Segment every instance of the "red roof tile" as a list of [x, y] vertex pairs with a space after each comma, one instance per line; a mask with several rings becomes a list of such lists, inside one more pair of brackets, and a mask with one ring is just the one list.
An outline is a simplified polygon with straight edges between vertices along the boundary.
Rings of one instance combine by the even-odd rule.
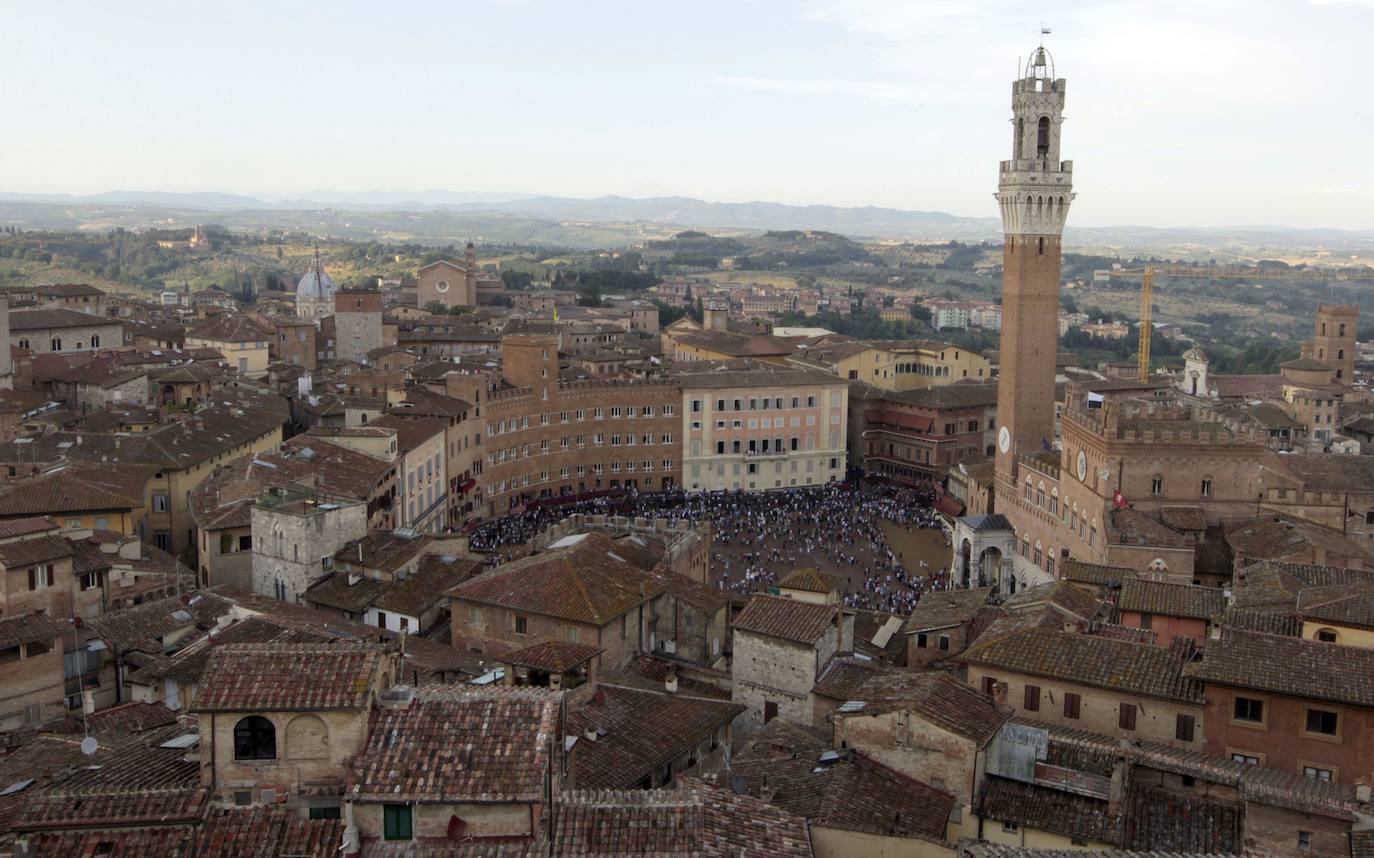
[[216, 648], [211, 656], [205, 672], [205, 686], [195, 705], [199, 711], [283, 711], [337, 709], [361, 709], [368, 705], [381, 668], [381, 652], [377, 646], [339, 641], [331, 644], [232, 644]]

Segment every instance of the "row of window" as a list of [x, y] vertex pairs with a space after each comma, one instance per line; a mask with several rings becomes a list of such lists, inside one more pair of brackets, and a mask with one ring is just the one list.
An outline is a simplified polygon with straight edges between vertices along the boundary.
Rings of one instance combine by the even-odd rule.
[[[743, 466], [739, 463], [732, 463], [730, 467], [732, 476], [740, 476], [742, 472], [752, 476], [760, 474], [760, 464], [750, 462]], [[808, 474], [815, 471], [817, 462], [816, 458], [807, 458], [805, 470]], [[701, 465], [693, 464], [690, 468], [690, 476], [697, 479], [701, 473]], [[714, 466], [716, 476], [721, 477], [725, 475], [726, 464], [718, 463]], [[834, 470], [840, 467], [840, 459], [832, 456], [829, 460], [829, 469]], [[799, 473], [799, 461], [793, 458], [790, 462], [790, 473]], [[783, 462], [777, 460], [774, 464], [773, 471], [775, 475], [783, 473]], [[707, 464], [708, 474], [711, 467]], [[780, 482], [774, 486], [781, 486]], [[794, 479], [792, 485], [796, 484]]]
[[[645, 417], [653, 417], [657, 412], [666, 417], [674, 416], [675, 410], [674, 405], [664, 405], [657, 409], [652, 405], [639, 406], [627, 405], [628, 406], [597, 407], [591, 410], [591, 420], [604, 420], [609, 409], [611, 419]], [[486, 434], [491, 436], [530, 427], [530, 415], [520, 417], [503, 418], [487, 425]], [[582, 422], [587, 419], [587, 409], [577, 409], [573, 411], [561, 411], [557, 414], [559, 423]], [[552, 421], [551, 413], [539, 414], [538, 425], [550, 425]]]
[[[733, 429], [784, 428], [788, 419], [780, 416], [773, 418], [751, 418], [746, 421], [739, 419], [728, 420], [722, 419], [715, 421], [715, 429]], [[802, 417], [793, 415], [790, 419], [790, 425], [794, 428], [800, 427], [802, 423]], [[816, 425], [816, 415], [805, 415], [805, 425], [810, 426]], [[702, 430], [702, 421], [694, 420], [691, 425], [692, 430]], [[836, 425], [839, 421], [839, 415], [835, 413], [832, 417], [831, 423]]]
[[[645, 434], [637, 436], [633, 434], [610, 434], [610, 447], [628, 446], [652, 446], [656, 443], [670, 445], [675, 441], [672, 433], [662, 433], [661, 435]], [[524, 444], [487, 453], [487, 464], [494, 465], [530, 457], [530, 444]], [[546, 439], [540, 442], [536, 455], [544, 455], [553, 452], [553, 443], [551, 439]], [[601, 447], [606, 445], [607, 437], [604, 433], [596, 433], [592, 439], [592, 446]], [[568, 451], [573, 445], [573, 439], [566, 436], [559, 440], [559, 451]], [[576, 449], [585, 449], [587, 445], [587, 437], [579, 434], [575, 440]]]
[[[720, 398], [715, 400], [715, 408], [716, 412], [734, 411], [783, 410], [789, 401], [792, 409], [803, 407], [814, 408], [818, 403], [818, 397], [814, 395], [803, 396], [783, 397], [755, 397], [747, 399], [738, 398], [730, 399]], [[704, 400], [694, 399], [690, 401], [692, 413], [701, 413], [704, 407]], [[841, 404], [841, 394], [836, 391], [831, 393], [831, 405], [837, 407]]]
[[[1024, 500], [1046, 510], [1052, 516], [1060, 518], [1072, 533], [1076, 533], [1080, 540], [1086, 540], [1089, 546], [1095, 546], [1097, 529], [1095, 520], [1090, 525], [1086, 516], [1081, 516], [1076, 508], [1071, 509], [1067, 503], [1061, 504], [1056, 490], [1047, 498], [1043, 484], [1034, 489], [1031, 482], [1028, 478], [1023, 488]], [[1023, 556], [1029, 557], [1029, 544], [1023, 541], [1022, 552]], [[1210, 492], [1210, 480], [1208, 484]]]
[[[1337, 711], [1308, 707], [1304, 713], [1303, 733], [1313, 736], [1337, 738], [1340, 734], [1340, 716]], [[1237, 696], [1234, 700], [1232, 716], [1232, 722], [1244, 725], [1267, 726], [1267, 703], [1262, 699]]]
[[[1194, 715], [1177, 714], [1175, 721], [1175, 738], [1180, 741], [1190, 742], [1194, 740], [1196, 725]], [[1082, 709], [1082, 699], [1080, 694], [1069, 692], [1062, 692], [1062, 714], [1065, 719], [1076, 720], [1081, 719]], [[1120, 729], [1134, 731], [1137, 726], [1138, 708], [1136, 704], [1122, 702], [1118, 706], [1118, 725]], [[1039, 686], [1028, 684], [1024, 686], [1023, 709], [1029, 712], [1040, 712], [1042, 703], [1042, 691]], [[986, 694], [992, 695], [996, 679], [986, 675], [983, 679], [983, 689]]]

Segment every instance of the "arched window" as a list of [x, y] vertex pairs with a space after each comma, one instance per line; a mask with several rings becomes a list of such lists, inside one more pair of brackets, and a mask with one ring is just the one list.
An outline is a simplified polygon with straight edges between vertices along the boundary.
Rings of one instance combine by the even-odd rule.
[[100, 345], [100, 339], [99, 335], [93, 335], [91, 339], [91, 344], [92, 348], [98, 348]]
[[1343, 349], [1338, 349], [1337, 356], [1338, 359], [1344, 359], [1344, 349], [1342, 348]]
[[1346, 323], [1339, 323], [1338, 336], [1342, 337], [1346, 336]]
[[271, 721], [261, 716], [249, 716], [240, 720], [234, 727], [234, 756], [236, 760], [271, 760], [277, 757], [276, 751], [275, 728]]
[[1335, 643], [1339, 642], [1339, 635], [1336, 630], [1329, 628], [1323, 628], [1316, 631], [1314, 636], [1316, 640], [1324, 642]]
[[1050, 122], [1048, 116], [1042, 116], [1039, 120], [1037, 134], [1037, 158], [1045, 158], [1048, 156], [1050, 136]]

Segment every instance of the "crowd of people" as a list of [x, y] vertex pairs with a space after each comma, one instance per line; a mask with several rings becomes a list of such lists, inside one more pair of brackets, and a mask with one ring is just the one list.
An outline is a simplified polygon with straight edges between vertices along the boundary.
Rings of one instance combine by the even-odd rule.
[[934, 491], [909, 489], [886, 483], [858, 482], [770, 492], [664, 493], [621, 493], [562, 504], [543, 505], [479, 525], [470, 535], [473, 550], [488, 552], [494, 564], [518, 555], [531, 538], [573, 513], [711, 522], [714, 531], [712, 574], [718, 587], [740, 595], [768, 590], [797, 568], [813, 568], [840, 577], [846, 606], [892, 613], [910, 613], [923, 592], [948, 586], [947, 571], [919, 558], [908, 559], [890, 546], [882, 523], [909, 531], [942, 526], [933, 510]]

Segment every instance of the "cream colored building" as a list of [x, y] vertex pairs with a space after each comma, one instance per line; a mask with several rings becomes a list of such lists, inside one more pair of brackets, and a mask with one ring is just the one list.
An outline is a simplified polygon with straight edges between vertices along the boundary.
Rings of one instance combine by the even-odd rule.
[[235, 369], [244, 377], [258, 379], [266, 376], [269, 362], [269, 345], [277, 334], [249, 317], [235, 314], [221, 316], [207, 320], [187, 330], [185, 337], [186, 348], [211, 348], [220, 351], [230, 367]]
[[990, 361], [981, 354], [953, 344], [934, 341], [839, 341], [800, 349], [788, 359], [789, 363], [806, 368], [817, 369], [847, 380], [864, 382], [880, 389], [898, 391], [932, 388], [969, 380], [985, 381], [991, 377]]
[[682, 386], [683, 452], [682, 484], [687, 491], [763, 490], [822, 485], [843, 479], [846, 471], [846, 436], [849, 384], [839, 378], [810, 370], [746, 361], [719, 363], [691, 363], [673, 369]]

